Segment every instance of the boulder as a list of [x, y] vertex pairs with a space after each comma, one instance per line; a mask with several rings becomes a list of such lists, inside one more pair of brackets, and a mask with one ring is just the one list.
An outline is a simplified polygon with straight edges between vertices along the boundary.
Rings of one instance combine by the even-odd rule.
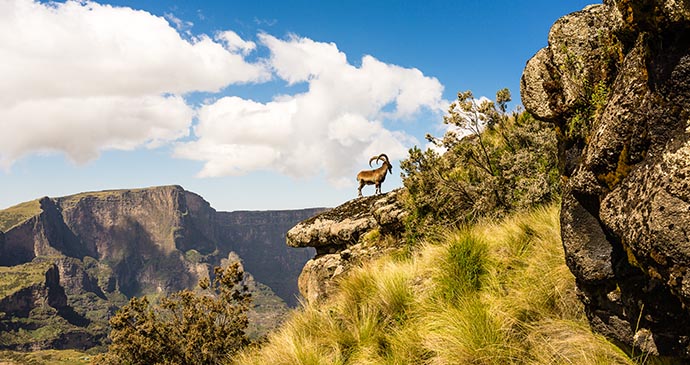
[[386, 194], [354, 199], [330, 210], [326, 211], [300, 223], [288, 231], [286, 239], [290, 247], [316, 247], [316, 256], [307, 262], [300, 275], [298, 283], [300, 291], [304, 298], [310, 302], [323, 301], [332, 294], [339, 278], [361, 262], [373, 259], [395, 248], [396, 245], [383, 245], [379, 239], [382, 235], [398, 238], [403, 230], [404, 218], [409, 214], [400, 202], [402, 188]]
[[594, 5], [559, 19], [551, 29], [548, 46], [537, 53], [526, 65], [521, 84], [523, 103], [528, 111], [538, 118], [553, 123], [559, 135], [559, 159], [565, 182], [561, 213], [561, 229], [567, 264], [575, 276], [587, 314], [593, 329], [627, 346], [634, 346], [648, 353], [690, 359], [690, 196], [690, 13], [690, 2], [669, 0], [623, 1], [604, 0], [604, 4]]

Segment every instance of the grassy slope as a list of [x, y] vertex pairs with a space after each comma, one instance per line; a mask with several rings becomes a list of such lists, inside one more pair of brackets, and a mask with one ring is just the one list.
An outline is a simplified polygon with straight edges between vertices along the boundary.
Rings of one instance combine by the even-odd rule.
[[635, 364], [621, 350], [591, 332], [575, 292], [574, 279], [565, 265], [559, 236], [558, 209], [554, 206], [517, 215], [497, 223], [485, 223], [463, 231], [449, 233], [437, 243], [425, 243], [412, 258], [383, 258], [351, 273], [341, 284], [339, 295], [326, 303], [306, 306], [299, 311], [261, 347], [246, 350], [235, 359], [237, 364], [535, 364]]
[[10, 351], [0, 351], [0, 365], [39, 365], [43, 364], [58, 365], [72, 365], [89, 364], [92, 356], [75, 350], [44, 350], [29, 353]]
[[12, 294], [22, 289], [34, 285], [44, 284], [46, 280], [46, 272], [52, 264], [52, 263], [46, 260], [44, 261], [38, 261], [10, 267], [0, 267], [0, 299]]
[[0, 211], [0, 231], [6, 232], [17, 224], [22, 223], [33, 216], [37, 215], [41, 212], [39, 200], [33, 200], [10, 207]]

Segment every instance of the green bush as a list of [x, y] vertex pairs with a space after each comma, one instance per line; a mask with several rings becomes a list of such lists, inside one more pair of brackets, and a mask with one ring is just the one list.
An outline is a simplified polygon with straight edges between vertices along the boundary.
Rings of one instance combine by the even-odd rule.
[[430, 141], [446, 153], [440, 154], [431, 149], [423, 151], [417, 147], [412, 148], [407, 159], [402, 161], [403, 182], [408, 192], [406, 202], [411, 212], [408, 234], [414, 237], [428, 233], [436, 225], [451, 227], [473, 222], [483, 216], [504, 216], [507, 212], [526, 209], [553, 201], [560, 195], [560, 178], [557, 161], [557, 145], [555, 132], [526, 112], [507, 114], [505, 109], [511, 95], [506, 88], [497, 93], [496, 102], [475, 100], [471, 92], [458, 93], [458, 101], [451, 104], [443, 123], [449, 124], [449, 131], [441, 138], [426, 136]]
[[244, 274], [239, 264], [235, 262], [224, 269], [215, 268], [215, 280], [211, 283], [204, 279], [200, 284], [201, 293], [184, 290], [161, 298], [158, 306], [152, 306], [146, 298], [133, 298], [109, 321], [112, 328], [110, 335], [112, 342], [106, 354], [98, 357], [94, 360], [94, 364], [221, 364], [227, 362], [228, 358], [249, 343], [245, 334], [248, 323], [246, 313], [250, 303], [249, 295], [245, 286], [241, 284]]

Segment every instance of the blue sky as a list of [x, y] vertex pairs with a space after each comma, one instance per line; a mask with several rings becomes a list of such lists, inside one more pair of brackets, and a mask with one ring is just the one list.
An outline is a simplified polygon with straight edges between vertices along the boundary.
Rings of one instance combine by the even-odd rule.
[[[202, 195], [218, 210], [263, 210], [334, 206], [356, 196], [355, 173], [367, 167], [368, 156], [384, 152], [395, 160], [393, 173], [383, 185], [384, 192], [401, 185], [397, 161], [415, 144], [424, 146], [424, 133], [441, 134], [442, 111], [460, 90], [473, 90], [475, 96], [493, 97], [496, 90], [507, 86], [513, 94], [513, 107], [519, 105], [519, 79], [526, 61], [547, 42], [548, 29], [557, 18], [595, 2], [578, 0], [468, 1], [131, 1], [47, 3], [28, 0], [6, 0], [0, 4], [0, 79], [5, 80], [0, 87], [0, 209], [41, 196], [60, 196], [85, 191], [177, 184]], [[365, 195], [373, 194], [373, 187], [364, 188]]]

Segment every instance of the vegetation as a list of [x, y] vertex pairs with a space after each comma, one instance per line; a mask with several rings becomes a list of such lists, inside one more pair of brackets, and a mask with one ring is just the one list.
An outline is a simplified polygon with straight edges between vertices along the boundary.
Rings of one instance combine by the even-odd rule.
[[90, 364], [92, 356], [75, 350], [43, 350], [41, 351], [26, 352], [6, 351], [0, 351], [0, 364], [7, 365], [21, 364], [24, 365], [40, 365], [44, 364], [57, 365], [83, 365]]
[[506, 110], [511, 94], [506, 88], [497, 92], [496, 103], [486, 100], [477, 102], [470, 91], [458, 93], [458, 100], [451, 104], [444, 122], [449, 126], [449, 130], [442, 139], [427, 136], [438, 148], [446, 152], [442, 155], [431, 149], [423, 151], [416, 147], [410, 150], [409, 158], [401, 162], [404, 184], [409, 194], [407, 204], [411, 212], [409, 230], [415, 237], [435, 226], [454, 227], [473, 222], [483, 216], [502, 216], [511, 211], [526, 209], [551, 202], [559, 196], [560, 180], [557, 164], [555, 133], [525, 112], [508, 115]]
[[248, 322], [246, 313], [251, 302], [246, 288], [242, 283], [244, 274], [239, 263], [232, 263], [224, 269], [218, 267], [215, 271], [215, 278], [211, 284], [207, 279], [200, 282], [201, 293], [185, 290], [161, 298], [158, 306], [152, 306], [146, 298], [133, 298], [109, 321], [112, 328], [110, 335], [112, 342], [107, 353], [96, 358], [95, 364], [181, 364], [223, 364], [229, 356], [248, 344], [245, 332]]
[[592, 334], [576, 294], [574, 279], [565, 264], [559, 236], [558, 207], [554, 205], [511, 216], [499, 222], [489, 220], [469, 228], [448, 231], [437, 242], [426, 241], [413, 257], [404, 260], [384, 257], [350, 273], [340, 284], [339, 294], [327, 302], [317, 305], [309, 304], [296, 314], [278, 331], [270, 335], [266, 345], [242, 351], [235, 359], [236, 364], [553, 364], [635, 364], [626, 354], [600, 336]]
[[22, 223], [28, 219], [40, 213], [41, 211], [39, 200], [33, 200], [16, 205], [0, 211], [0, 231], [6, 232], [17, 224]]
[[410, 254], [390, 254], [352, 270], [338, 282], [339, 291], [324, 303], [307, 303], [262, 345], [244, 349], [233, 360], [236, 365], [267, 364], [651, 364], [661, 360], [644, 355], [630, 355], [591, 330], [576, 292], [575, 280], [565, 264], [559, 224], [558, 207], [560, 176], [557, 167], [555, 134], [527, 113], [505, 113], [510, 93], [504, 89], [497, 94], [497, 103], [476, 101], [470, 92], [460, 93], [444, 121], [451, 127], [442, 139], [428, 137], [443, 153], [413, 148], [408, 159], [401, 163], [407, 195], [406, 202], [412, 213], [406, 228], [407, 239], [415, 243], [400, 250]]
[[4, 298], [20, 290], [31, 286], [44, 284], [46, 280], [46, 273], [53, 264], [48, 260], [37, 260], [35, 261], [20, 265], [9, 267], [0, 266], [0, 299]]

